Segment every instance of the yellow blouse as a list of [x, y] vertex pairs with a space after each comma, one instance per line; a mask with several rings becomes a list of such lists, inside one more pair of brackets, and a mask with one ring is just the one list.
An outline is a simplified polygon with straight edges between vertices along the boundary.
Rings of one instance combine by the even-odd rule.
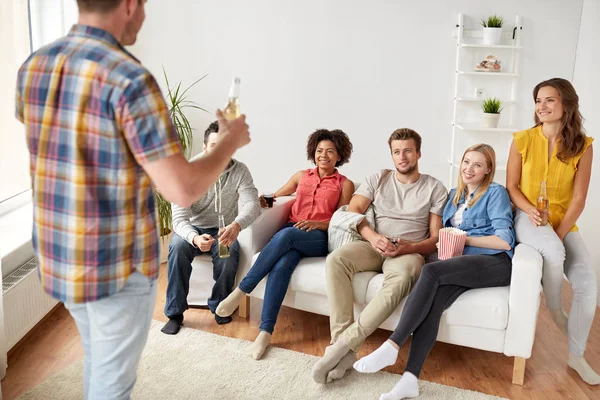
[[[572, 200], [574, 189], [574, 179], [579, 161], [586, 149], [590, 146], [594, 139], [586, 136], [586, 144], [581, 154], [572, 158], [566, 163], [561, 162], [557, 157], [558, 143], [554, 147], [552, 156], [548, 162], [548, 139], [543, 135], [541, 126], [515, 133], [514, 137], [518, 150], [522, 157], [522, 167], [520, 185], [520, 189], [525, 196], [532, 204], [537, 205], [541, 181], [547, 180], [547, 194], [549, 201], [549, 222], [555, 229], [561, 223]], [[570, 231], [579, 231], [575, 224]]]

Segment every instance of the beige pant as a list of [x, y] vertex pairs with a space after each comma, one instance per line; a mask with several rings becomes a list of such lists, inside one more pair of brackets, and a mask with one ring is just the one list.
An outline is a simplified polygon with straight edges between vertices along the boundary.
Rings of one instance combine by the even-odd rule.
[[[425, 261], [421, 254], [410, 254], [394, 257], [387, 257], [383, 256], [371, 247], [370, 243], [363, 241], [357, 241], [345, 245], [332, 252], [327, 258], [327, 288], [330, 316], [331, 344], [340, 339], [353, 351], [358, 352], [364, 340], [382, 324], [394, 311], [404, 297], [408, 295], [416, 280]], [[384, 280], [381, 289], [360, 315], [357, 321], [354, 321], [353, 306], [354, 302], [352, 280], [354, 274], [366, 271], [383, 272]]]

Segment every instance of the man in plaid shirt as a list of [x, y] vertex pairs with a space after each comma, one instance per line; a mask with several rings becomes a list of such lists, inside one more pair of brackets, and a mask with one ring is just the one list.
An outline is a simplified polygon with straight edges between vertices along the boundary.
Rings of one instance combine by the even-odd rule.
[[156, 224], [154, 185], [170, 201], [186, 207], [201, 197], [226, 167], [236, 149], [248, 143], [250, 139], [244, 116], [228, 122], [217, 112], [220, 127], [218, 147], [211, 154], [191, 163], [186, 160], [163, 97], [154, 78], [123, 46], [133, 44], [145, 18], [144, 7], [146, 0], [78, 0], [79, 21], [66, 36], [32, 54], [19, 70], [16, 95], [16, 117], [25, 124], [30, 157], [34, 213], [33, 242], [39, 262], [41, 280], [46, 292], [63, 302], [73, 317], [80, 333], [85, 355], [84, 391], [86, 399], [128, 399], [135, 383], [138, 362], [147, 337], [156, 295], [156, 280], [159, 268], [159, 240]]

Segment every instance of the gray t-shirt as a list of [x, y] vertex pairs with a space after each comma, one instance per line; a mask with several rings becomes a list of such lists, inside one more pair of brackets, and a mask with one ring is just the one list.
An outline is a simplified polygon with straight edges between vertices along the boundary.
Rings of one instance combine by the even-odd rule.
[[422, 174], [417, 182], [410, 184], [403, 184], [396, 179], [395, 171], [385, 169], [365, 179], [364, 183], [355, 191], [355, 195], [360, 195], [371, 200], [375, 217], [375, 230], [382, 235], [393, 237], [397, 237], [410, 242], [418, 242], [429, 238], [429, 223], [430, 213], [442, 216], [447, 197], [447, 190], [440, 181], [427, 174]]

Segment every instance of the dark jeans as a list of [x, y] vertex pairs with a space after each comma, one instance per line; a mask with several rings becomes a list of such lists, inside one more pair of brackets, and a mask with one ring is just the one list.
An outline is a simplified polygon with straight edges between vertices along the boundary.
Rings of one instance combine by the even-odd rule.
[[[189, 290], [189, 282], [192, 270], [191, 263], [195, 257], [203, 254], [200, 249], [193, 246], [178, 235], [174, 234], [169, 245], [168, 260], [168, 282], [166, 294], [165, 315], [170, 318], [182, 316], [185, 310], [189, 308], [187, 301]], [[213, 262], [213, 277], [215, 281], [210, 298], [208, 300], [208, 307], [214, 313], [218, 304], [232, 292], [239, 263], [239, 244], [236, 239], [230, 247], [230, 258], [219, 258], [218, 251], [218, 243], [216, 239], [209, 252]], [[199, 234], [208, 234], [217, 239], [218, 228], [202, 228], [194, 227]]]
[[268, 274], [261, 318], [260, 330], [272, 333], [284, 298], [287, 291], [292, 274], [302, 257], [320, 257], [328, 255], [327, 236], [327, 231], [315, 230], [309, 232], [293, 227], [294, 223], [288, 223], [280, 231], [275, 234], [271, 240], [264, 248], [248, 273], [240, 283], [239, 288], [246, 293], [251, 293], [261, 280]]
[[510, 284], [512, 267], [511, 258], [503, 252], [493, 255], [467, 255], [440, 261], [425, 265], [414, 288], [408, 297], [399, 323], [390, 339], [400, 346], [405, 342], [412, 333], [413, 337], [406, 369], [418, 378], [425, 360], [435, 343], [442, 314], [461, 294], [470, 289], [492, 287], [506, 286]]

